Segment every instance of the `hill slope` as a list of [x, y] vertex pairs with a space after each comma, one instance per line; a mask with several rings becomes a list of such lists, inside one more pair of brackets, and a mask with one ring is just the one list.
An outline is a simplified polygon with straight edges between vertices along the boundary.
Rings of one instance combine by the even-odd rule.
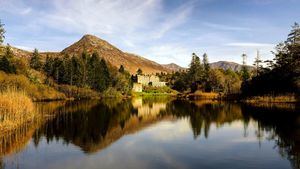
[[169, 72], [170, 70], [157, 63], [144, 58], [140, 56], [128, 53], [126, 53], [120, 50], [106, 41], [103, 40], [95, 36], [91, 35], [85, 35], [77, 42], [68, 47], [61, 52], [61, 54], [78, 55], [85, 51], [90, 54], [94, 52], [98, 52], [99, 55], [113, 66], [120, 67], [120, 64], [124, 66], [126, 70], [133, 74], [140, 68], [142, 69], [144, 74], [150, 74], [160, 72]]
[[[242, 67], [242, 65], [234, 62], [220, 61], [212, 63], [209, 65], [213, 68], [221, 69], [226, 70], [230, 69], [234, 71], [240, 71]], [[251, 70], [254, 68], [251, 66], [247, 66], [249, 70]]]
[[174, 63], [169, 63], [171, 64], [165, 64], [161, 65], [168, 69], [172, 71], [176, 71], [174, 72], [179, 71], [183, 71], [187, 69], [187, 68], [182, 67]]

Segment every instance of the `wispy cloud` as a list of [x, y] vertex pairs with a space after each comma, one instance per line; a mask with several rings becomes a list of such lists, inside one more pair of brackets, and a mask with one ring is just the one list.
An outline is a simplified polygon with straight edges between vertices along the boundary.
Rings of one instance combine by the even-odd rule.
[[275, 44], [266, 43], [262, 43], [246, 42], [237, 42], [233, 43], [229, 43], [225, 44], [225, 46], [240, 47], [275, 47]]
[[214, 23], [204, 22], [203, 25], [208, 27], [211, 28], [221, 30], [236, 31], [250, 31], [253, 29], [246, 27], [239, 26], [235, 26], [220, 24]]

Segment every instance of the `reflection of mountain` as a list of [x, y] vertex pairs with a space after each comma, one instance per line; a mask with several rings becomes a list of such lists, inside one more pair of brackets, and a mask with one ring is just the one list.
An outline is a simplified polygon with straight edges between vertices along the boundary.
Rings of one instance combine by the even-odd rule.
[[[135, 109], [129, 100], [116, 104], [113, 108], [102, 102], [86, 110], [67, 112], [58, 116], [51, 120], [42, 127], [39, 132], [40, 136], [45, 135], [48, 140], [52, 140], [54, 138], [61, 138], [68, 143], [72, 143], [82, 148], [82, 150], [88, 153], [96, 152], [108, 146], [125, 135], [134, 133], [152, 124], [165, 119], [171, 119], [170, 116], [159, 117], [158, 113], [165, 107], [166, 103], [152, 104], [151, 106], [142, 104]], [[72, 107], [87, 107], [85, 106], [79, 106], [83, 103], [78, 103], [79, 105], [72, 105]], [[63, 109], [68, 111], [68, 108]]]

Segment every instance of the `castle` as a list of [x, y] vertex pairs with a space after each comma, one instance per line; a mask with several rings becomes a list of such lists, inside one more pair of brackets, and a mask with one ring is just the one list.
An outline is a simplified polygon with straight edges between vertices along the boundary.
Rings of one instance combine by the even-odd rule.
[[158, 76], [152, 75], [137, 75], [137, 80], [136, 80], [137, 82], [133, 84], [133, 88], [132, 90], [136, 92], [142, 92], [143, 88], [143, 86], [149, 86], [158, 87], [162, 87], [166, 86], [166, 82], [160, 82], [160, 80]]

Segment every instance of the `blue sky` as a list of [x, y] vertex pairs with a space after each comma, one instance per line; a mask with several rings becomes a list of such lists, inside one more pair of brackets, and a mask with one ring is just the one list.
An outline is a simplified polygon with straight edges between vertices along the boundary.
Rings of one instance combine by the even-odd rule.
[[290, 26], [295, 22], [299, 22], [300, 16], [299, 8], [300, 0], [0, 0], [0, 18], [4, 24], [7, 32], [5, 42], [23, 49], [31, 50], [36, 47], [41, 51], [59, 51], [78, 40], [85, 34], [92, 34], [108, 41], [122, 50], [140, 55], [160, 63], [176, 63], [182, 66], [188, 66], [191, 58], [191, 53], [196, 52], [200, 57], [205, 51], [208, 55], [210, 62], [225, 60], [241, 63], [241, 55], [245, 52], [248, 56], [248, 64], [252, 64], [256, 51], [260, 50], [261, 56], [264, 60], [272, 58], [271, 52], [277, 44], [285, 39], [290, 30]]

